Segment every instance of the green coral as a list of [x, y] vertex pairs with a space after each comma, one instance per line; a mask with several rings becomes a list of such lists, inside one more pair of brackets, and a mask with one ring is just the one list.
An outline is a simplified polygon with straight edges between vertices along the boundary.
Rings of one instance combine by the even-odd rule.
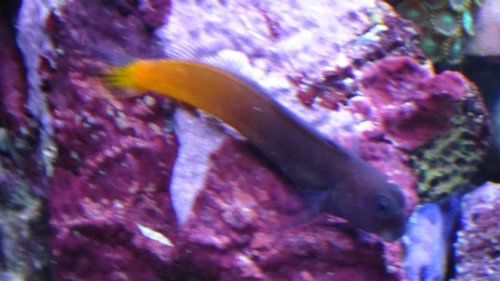
[[464, 42], [470, 37], [474, 35], [474, 20], [472, 16], [477, 8], [481, 5], [481, 1], [465, 0], [403, 0], [396, 8], [402, 17], [412, 21], [420, 27], [422, 32], [421, 48], [432, 61], [437, 62], [444, 62], [452, 64], [457, 64], [462, 61], [464, 49]]
[[487, 121], [482, 109], [482, 103], [478, 97], [477, 90], [471, 87], [470, 94], [461, 103], [460, 110], [456, 113], [451, 121], [451, 129], [445, 134], [437, 137], [431, 142], [411, 152], [410, 157], [411, 164], [418, 178], [417, 190], [420, 197], [423, 201], [432, 201], [446, 196], [453, 192], [468, 187], [464, 185], [470, 182], [471, 177], [476, 171], [483, 158], [487, 144], [484, 135], [484, 131]]

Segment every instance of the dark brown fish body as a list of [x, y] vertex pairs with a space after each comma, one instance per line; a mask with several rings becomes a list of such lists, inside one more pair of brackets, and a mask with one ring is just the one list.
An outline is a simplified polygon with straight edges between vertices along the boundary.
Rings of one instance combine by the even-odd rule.
[[218, 68], [197, 62], [178, 60], [141, 60], [118, 69], [110, 74], [109, 79], [115, 85], [143, 90], [152, 90], [195, 106], [219, 118], [237, 130], [253, 144], [295, 184], [302, 188], [318, 190], [325, 192], [320, 209], [345, 218], [358, 227], [378, 234], [388, 241], [399, 238], [403, 233], [406, 220], [404, 214], [404, 199], [399, 188], [388, 182], [386, 177], [369, 164], [332, 141], [327, 140], [269, 97], [257, 83], [241, 76]]
[[404, 199], [399, 188], [395, 185], [388, 182], [386, 177], [368, 163], [332, 141], [327, 140], [316, 131], [295, 117], [291, 112], [275, 102], [258, 87], [249, 82], [252, 88], [243, 90], [247, 92], [252, 91], [248, 96], [253, 98], [244, 103], [233, 104], [231, 112], [219, 117], [234, 127], [269, 158], [283, 173], [299, 187], [303, 188], [319, 190], [326, 192], [320, 210], [348, 219], [353, 225], [369, 231], [377, 233], [388, 240], [393, 240], [398, 238], [403, 234], [405, 222], [404, 209]]

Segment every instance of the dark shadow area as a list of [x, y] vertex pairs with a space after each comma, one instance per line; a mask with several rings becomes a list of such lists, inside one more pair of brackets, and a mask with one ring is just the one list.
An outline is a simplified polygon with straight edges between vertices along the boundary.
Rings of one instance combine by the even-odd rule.
[[[500, 132], [496, 131], [500, 126], [498, 118], [500, 111], [500, 58], [467, 57], [463, 65], [463, 73], [477, 85], [488, 109], [490, 113], [491, 122], [493, 133], [491, 141], [491, 146], [486, 154], [484, 162], [477, 177], [474, 182], [479, 184], [484, 181], [490, 180], [491, 181], [500, 182], [500, 150], [498, 138]], [[496, 138], [496, 146], [494, 142]]]

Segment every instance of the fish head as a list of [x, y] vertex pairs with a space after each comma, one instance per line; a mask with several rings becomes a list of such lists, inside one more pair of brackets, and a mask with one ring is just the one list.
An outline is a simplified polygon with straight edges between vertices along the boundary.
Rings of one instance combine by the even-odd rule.
[[386, 177], [367, 163], [361, 161], [358, 166], [342, 180], [334, 184], [335, 187], [330, 190], [323, 201], [322, 209], [327, 212], [345, 218], [353, 225], [359, 228], [376, 234], [387, 241], [393, 241], [399, 239], [404, 233], [407, 219], [405, 213], [405, 199], [401, 191], [400, 187], [388, 181]]

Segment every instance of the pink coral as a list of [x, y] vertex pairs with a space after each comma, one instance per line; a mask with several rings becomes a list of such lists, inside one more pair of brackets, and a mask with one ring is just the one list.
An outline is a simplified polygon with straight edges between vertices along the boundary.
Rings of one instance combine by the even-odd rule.
[[462, 75], [452, 72], [445, 72], [435, 76], [428, 70], [419, 65], [413, 60], [403, 57], [397, 57], [379, 61], [365, 70], [362, 79], [363, 91], [371, 100], [377, 110], [387, 136], [404, 148], [412, 150], [428, 142], [435, 137], [445, 132], [451, 128], [450, 118], [455, 114], [455, 109], [452, 105], [466, 95], [466, 83]]

